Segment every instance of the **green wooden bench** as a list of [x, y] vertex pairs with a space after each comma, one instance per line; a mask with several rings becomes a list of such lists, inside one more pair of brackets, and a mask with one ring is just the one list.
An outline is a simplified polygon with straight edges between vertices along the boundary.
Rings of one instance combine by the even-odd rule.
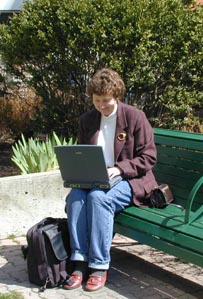
[[158, 155], [158, 162], [154, 170], [155, 175], [159, 183], [168, 183], [174, 196], [174, 203], [183, 206], [183, 210], [171, 205], [161, 209], [131, 206], [127, 208], [116, 216], [115, 223], [114, 232], [121, 234], [157, 249], [175, 256], [181, 259], [203, 267], [203, 134], [199, 134], [161, 129], [154, 129], [155, 139]]

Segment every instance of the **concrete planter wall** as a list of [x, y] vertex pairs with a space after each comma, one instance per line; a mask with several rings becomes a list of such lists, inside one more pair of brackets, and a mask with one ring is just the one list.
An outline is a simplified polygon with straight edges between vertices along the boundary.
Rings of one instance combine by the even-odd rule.
[[63, 187], [63, 183], [59, 170], [47, 172], [24, 175], [12, 176], [0, 178], [0, 239], [12, 234], [17, 235], [26, 234], [27, 230], [36, 223], [46, 217], [67, 217], [64, 211], [65, 203], [65, 198], [70, 190]]

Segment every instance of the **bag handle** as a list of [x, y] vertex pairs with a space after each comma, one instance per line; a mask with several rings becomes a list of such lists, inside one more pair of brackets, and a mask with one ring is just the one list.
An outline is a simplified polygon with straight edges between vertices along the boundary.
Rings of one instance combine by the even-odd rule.
[[52, 247], [54, 253], [57, 259], [62, 261], [68, 258], [68, 255], [63, 242], [62, 235], [61, 231], [56, 231], [51, 228], [53, 227], [50, 227], [50, 228], [44, 231], [44, 233], [48, 238]]

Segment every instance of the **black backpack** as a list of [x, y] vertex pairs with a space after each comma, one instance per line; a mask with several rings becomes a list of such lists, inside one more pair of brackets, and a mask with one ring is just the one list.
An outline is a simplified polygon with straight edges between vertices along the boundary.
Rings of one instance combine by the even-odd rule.
[[67, 222], [67, 218], [53, 218], [49, 217], [44, 219], [30, 228], [27, 233], [27, 246], [22, 246], [22, 251], [24, 256], [27, 260], [27, 265], [29, 281], [39, 286], [41, 286], [40, 290], [43, 291], [48, 287], [54, 287], [59, 286], [63, 284], [67, 278], [68, 274], [67, 270], [68, 264], [68, 259], [70, 252], [69, 235]]

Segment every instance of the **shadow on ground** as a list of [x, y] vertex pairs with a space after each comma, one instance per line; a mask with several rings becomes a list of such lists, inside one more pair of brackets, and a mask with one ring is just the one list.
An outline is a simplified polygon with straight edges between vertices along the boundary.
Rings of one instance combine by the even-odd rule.
[[[144, 260], [143, 259], [132, 254], [122, 250], [114, 247], [112, 250], [112, 263], [111, 270], [112, 274], [110, 280], [112, 283], [116, 284], [116, 282], [122, 283], [123, 281], [128, 280], [130, 285], [134, 285], [135, 289], [134, 295], [136, 295], [136, 289], [140, 294], [142, 289], [144, 294], [145, 293], [151, 294], [151, 298], [193, 298], [203, 299], [203, 287], [191, 281], [181, 277]], [[120, 276], [117, 280], [116, 276]]]

